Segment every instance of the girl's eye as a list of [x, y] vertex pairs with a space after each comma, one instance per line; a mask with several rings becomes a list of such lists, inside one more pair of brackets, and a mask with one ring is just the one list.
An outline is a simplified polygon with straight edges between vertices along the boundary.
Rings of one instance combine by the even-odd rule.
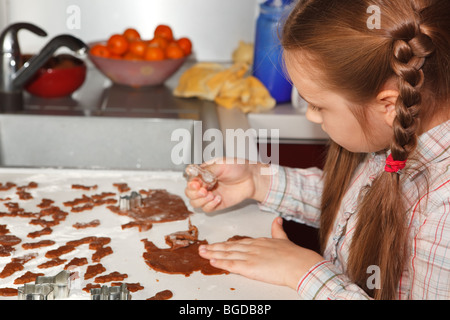
[[320, 108], [315, 106], [311, 104], [309, 104], [309, 108], [310, 107], [312, 111], [320, 111], [321, 109]]

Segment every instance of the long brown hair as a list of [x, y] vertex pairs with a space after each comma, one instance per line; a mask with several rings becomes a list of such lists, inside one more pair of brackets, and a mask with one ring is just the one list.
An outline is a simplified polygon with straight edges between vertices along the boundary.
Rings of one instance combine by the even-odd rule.
[[[450, 94], [450, 0], [355, 0], [351, 1], [333, 0], [300, 0], [285, 22], [282, 35], [282, 46], [286, 51], [294, 53], [299, 52], [301, 57], [312, 57], [314, 65], [319, 66], [325, 76], [327, 88], [343, 93], [352, 103], [350, 107], [369, 137], [372, 132], [365, 108], [360, 107], [374, 99], [389, 79], [397, 79], [399, 95], [396, 105], [396, 116], [393, 127], [393, 137], [390, 148], [394, 159], [400, 161], [411, 159], [416, 148], [418, 136], [433, 117], [439, 114], [448, 118]], [[357, 223], [351, 244], [347, 269], [351, 279], [373, 297], [377, 299], [395, 299], [407, 252], [407, 241], [406, 206], [402, 194], [402, 176], [396, 173], [383, 172], [373, 182], [371, 187], [361, 191]], [[352, 153], [331, 142], [324, 170], [324, 192], [322, 198], [322, 208], [320, 235], [322, 248], [324, 247], [345, 193], [350, 183], [352, 174], [366, 155]], [[381, 274], [381, 288], [371, 290], [366, 286], [368, 275], [367, 268], [372, 265], [379, 266]], [[368, 8], [379, 8], [381, 26], [369, 27], [371, 12]]]

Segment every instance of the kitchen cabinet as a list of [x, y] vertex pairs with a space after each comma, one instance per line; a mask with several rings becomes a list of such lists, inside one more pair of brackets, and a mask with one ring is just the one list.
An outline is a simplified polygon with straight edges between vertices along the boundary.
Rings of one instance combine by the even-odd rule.
[[[282, 142], [277, 146], [279, 154], [279, 164], [283, 166], [291, 167], [296, 168], [302, 168], [317, 167], [322, 169], [324, 164], [326, 153], [326, 143], [307, 143], [303, 144], [301, 141], [294, 143], [284, 143]], [[268, 149], [270, 153], [271, 148], [269, 144]]]

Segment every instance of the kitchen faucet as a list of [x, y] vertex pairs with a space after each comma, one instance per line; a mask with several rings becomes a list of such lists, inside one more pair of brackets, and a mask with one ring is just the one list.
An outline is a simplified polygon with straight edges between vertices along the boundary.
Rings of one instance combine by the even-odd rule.
[[20, 29], [26, 29], [40, 36], [46, 36], [47, 34], [44, 30], [30, 23], [18, 23], [8, 26], [0, 35], [0, 51], [1, 55], [0, 70], [0, 113], [13, 112], [17, 112], [23, 110], [23, 87], [30, 79], [51, 57], [58, 48], [65, 46], [72, 50], [82, 53], [87, 50], [87, 45], [82, 41], [74, 36], [65, 34], [57, 36], [50, 40], [42, 49], [39, 53], [35, 55], [26, 62], [22, 64], [22, 58], [18, 41], [17, 34]]

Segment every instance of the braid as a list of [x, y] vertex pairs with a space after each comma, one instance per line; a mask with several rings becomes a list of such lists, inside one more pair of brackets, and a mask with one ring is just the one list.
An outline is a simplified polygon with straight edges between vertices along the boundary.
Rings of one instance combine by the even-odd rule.
[[420, 27], [417, 23], [409, 23], [403, 25], [392, 33], [393, 41], [393, 56], [391, 64], [392, 70], [398, 77], [399, 96], [396, 105], [397, 118], [394, 121], [394, 132], [395, 138], [391, 148], [394, 160], [406, 160], [410, 154], [415, 149], [417, 142], [417, 137], [416, 132], [419, 125], [419, 108], [422, 99], [420, 91], [424, 82], [424, 73], [422, 69], [425, 63], [426, 58], [434, 52], [434, 46], [432, 41], [428, 36], [421, 32]]
[[[362, 193], [363, 197], [360, 207], [360, 218], [356, 227], [351, 247], [348, 266], [352, 279], [377, 299], [394, 299], [402, 272], [407, 251], [406, 244], [407, 237], [404, 205], [400, 175], [393, 173], [384, 172], [378, 178], [373, 181], [372, 187]], [[397, 114], [393, 124], [394, 138], [391, 144], [391, 150], [394, 161], [406, 161], [417, 145], [417, 132], [420, 125], [420, 107], [422, 100], [421, 90], [425, 80], [423, 69], [427, 57], [434, 53], [434, 46], [430, 38], [421, 31], [418, 23], [400, 23], [398, 29], [390, 33], [393, 39], [392, 48], [391, 69], [398, 79], [399, 96], [395, 106]], [[364, 274], [367, 266], [372, 264], [380, 266], [382, 288], [371, 290], [366, 285], [367, 274]], [[381, 231], [383, 238], [378, 236]]]

